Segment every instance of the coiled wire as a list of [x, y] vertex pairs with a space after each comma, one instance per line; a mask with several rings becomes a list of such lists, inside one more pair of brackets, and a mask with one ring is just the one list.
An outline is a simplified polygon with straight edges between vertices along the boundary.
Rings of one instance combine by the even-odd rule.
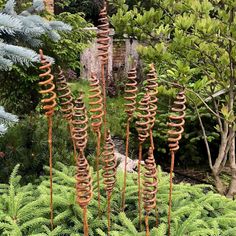
[[88, 232], [87, 211], [87, 207], [92, 198], [93, 193], [92, 182], [92, 178], [90, 173], [89, 166], [84, 154], [84, 150], [86, 147], [88, 136], [87, 132], [88, 126], [88, 120], [87, 113], [85, 105], [83, 101], [83, 96], [80, 94], [74, 105], [74, 112], [72, 121], [73, 127], [73, 136], [77, 148], [79, 153], [78, 155], [77, 162], [76, 184], [77, 202], [83, 210], [84, 233], [85, 236], [88, 236]]
[[105, 144], [104, 148], [103, 157], [103, 177], [104, 181], [105, 189], [107, 193], [108, 209], [107, 207], [108, 221], [108, 236], [109, 236], [110, 228], [110, 215], [111, 211], [110, 207], [111, 195], [116, 182], [116, 178], [117, 162], [114, 152], [114, 148], [115, 146], [111, 138], [110, 131], [108, 130]]
[[125, 88], [125, 97], [124, 97], [126, 102], [125, 105], [126, 109], [125, 110], [127, 114], [128, 117], [126, 127], [126, 153], [125, 162], [124, 167], [125, 165], [124, 172], [124, 181], [122, 193], [122, 208], [123, 212], [125, 208], [125, 204], [126, 184], [127, 167], [127, 163], [129, 152], [129, 147], [130, 127], [130, 123], [134, 113], [136, 109], [136, 101], [138, 88], [137, 87], [137, 76], [136, 63], [135, 61], [134, 65], [128, 73], [128, 77], [127, 82]]
[[73, 129], [73, 138], [75, 141], [76, 146], [79, 151], [82, 152], [83, 152], [86, 146], [88, 139], [88, 135], [87, 131], [88, 127], [88, 120], [86, 108], [84, 103], [82, 95], [81, 94], [75, 102], [74, 107], [73, 121], [72, 119]]
[[104, 6], [101, 10], [100, 12], [98, 22], [99, 20], [97, 37], [98, 49], [98, 57], [100, 58], [101, 62], [101, 75], [100, 75], [102, 83], [103, 102], [104, 106], [103, 105], [104, 113], [103, 125], [104, 129], [104, 138], [106, 138], [107, 124], [106, 125], [107, 121], [106, 115], [107, 117], [106, 110], [107, 110], [106, 106], [106, 78], [108, 78], [108, 58], [109, 40], [110, 42], [109, 33], [109, 23], [107, 15], [107, 5], [105, 0], [104, 2]]
[[158, 86], [157, 79], [156, 71], [154, 65], [155, 64], [151, 64], [149, 74], [148, 72], [147, 77], [146, 81], [147, 81], [146, 87], [150, 97], [149, 107], [150, 115], [150, 136], [151, 146], [154, 150], [154, 145], [153, 141], [152, 130], [155, 124], [157, 111], [157, 103], [158, 101], [157, 96], [158, 92], [157, 90]]
[[52, 134], [52, 128], [53, 124], [52, 117], [54, 113], [54, 110], [57, 104], [56, 101], [56, 93], [54, 92], [55, 88], [55, 85], [53, 81], [54, 77], [51, 73], [51, 63], [47, 61], [46, 57], [44, 55], [42, 50], [40, 49], [39, 54], [40, 52], [40, 59], [42, 66], [39, 67], [40, 70], [45, 71], [38, 76], [44, 80], [40, 81], [39, 84], [43, 88], [38, 92], [43, 95], [43, 99], [41, 101], [43, 105], [43, 108], [48, 119], [48, 135], [49, 157], [50, 179], [50, 219], [51, 229], [53, 229], [53, 186], [52, 165]]
[[103, 101], [101, 87], [99, 83], [99, 81], [95, 75], [93, 74], [90, 79], [89, 82], [90, 80], [89, 101], [91, 117], [91, 124], [92, 128], [95, 133], [101, 132], [101, 127], [102, 125], [104, 112], [103, 107]]
[[66, 80], [64, 73], [60, 67], [59, 68], [59, 72], [58, 77], [56, 82], [57, 88], [58, 97], [60, 102], [61, 108], [61, 110], [65, 119], [70, 122], [72, 120], [74, 104], [73, 106], [73, 99], [70, 88], [69, 87]]
[[69, 125], [70, 135], [72, 139], [74, 151], [74, 159], [76, 163], [76, 154], [77, 156], [76, 150], [76, 146], [73, 137], [73, 128], [72, 121], [74, 109], [73, 99], [71, 91], [67, 83], [64, 73], [60, 67], [59, 68], [59, 72], [58, 77], [56, 83], [57, 92], [59, 100], [61, 106], [61, 110], [63, 115], [63, 118], [66, 119]]
[[136, 124], [136, 130], [138, 131], [139, 147], [138, 167], [138, 206], [139, 218], [140, 230], [142, 230], [142, 209], [141, 203], [142, 205], [141, 182], [141, 171], [142, 151], [142, 146], [145, 140], [149, 137], [150, 131], [150, 114], [149, 107], [150, 97], [148, 93], [147, 92], [141, 100], [140, 99], [139, 105], [137, 109], [138, 113]]
[[148, 155], [148, 157], [145, 161], [145, 166], [144, 181], [143, 185], [144, 185], [143, 195], [143, 199], [144, 207], [146, 214], [145, 218], [146, 230], [146, 236], [148, 236], [150, 235], [149, 230], [149, 226], [148, 217], [152, 210], [156, 210], [156, 205], [157, 185], [158, 184], [157, 177], [157, 170], [152, 147], [150, 147], [149, 150]]
[[104, 5], [99, 14], [99, 20], [98, 18], [99, 23], [97, 27], [98, 28], [97, 39], [97, 43], [99, 44], [98, 49], [99, 53], [98, 57], [99, 56], [103, 64], [107, 64], [108, 62], [108, 56], [109, 40], [109, 23], [107, 13], [107, 6], [106, 1], [104, 1]]
[[39, 77], [44, 79], [44, 80], [39, 82], [39, 85], [43, 87], [39, 92], [41, 94], [45, 97], [41, 101], [43, 105], [43, 108], [45, 112], [46, 116], [52, 116], [54, 113], [55, 108], [57, 104], [56, 101], [55, 85], [53, 81], [54, 80], [54, 76], [51, 73], [51, 62], [48, 61], [44, 55], [42, 50], [40, 50], [40, 57], [42, 66], [39, 67], [39, 69], [45, 71], [45, 72], [39, 75]]
[[77, 165], [76, 184], [77, 202], [83, 210], [83, 214], [84, 232], [84, 236], [88, 236], [88, 230], [89, 228], [87, 218], [87, 207], [92, 198], [93, 192], [92, 183], [92, 179], [89, 168], [89, 165], [86, 158], [85, 159], [84, 153], [85, 152], [81, 151], [77, 159]]
[[104, 110], [102, 93], [100, 83], [99, 85], [99, 81], [97, 78], [94, 74], [92, 74], [90, 80], [89, 101], [91, 117], [91, 124], [93, 131], [96, 135], [97, 136], [96, 157], [96, 166], [97, 180], [98, 200], [98, 214], [100, 218], [100, 211], [101, 213], [100, 206], [100, 176], [99, 169], [101, 150], [101, 129], [103, 121]]
[[186, 107], [185, 103], [186, 103], [185, 91], [183, 90], [178, 93], [175, 101], [174, 102], [172, 109], [171, 109], [174, 114], [171, 114], [169, 117], [170, 123], [169, 121], [168, 125], [170, 129], [168, 132], [169, 137], [168, 139], [170, 152], [171, 154], [171, 158], [170, 179], [170, 184], [169, 199], [168, 220], [168, 235], [170, 236], [171, 234], [170, 227], [171, 217], [172, 199], [173, 179], [173, 175], [175, 158], [175, 154], [178, 149], [179, 151], [179, 141], [180, 141], [182, 137], [182, 133], [184, 132], [185, 116], [185, 111]]

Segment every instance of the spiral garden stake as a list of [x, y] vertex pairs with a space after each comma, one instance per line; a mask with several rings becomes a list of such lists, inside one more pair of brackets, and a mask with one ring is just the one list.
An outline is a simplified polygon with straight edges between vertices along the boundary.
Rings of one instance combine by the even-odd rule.
[[139, 218], [140, 230], [142, 230], [142, 210], [141, 205], [142, 199], [141, 180], [141, 171], [142, 151], [142, 146], [145, 140], [149, 137], [150, 121], [150, 114], [149, 107], [150, 97], [148, 93], [147, 92], [141, 100], [140, 99], [139, 105], [137, 109], [139, 113], [138, 114], [138, 119], [136, 122], [136, 128], [138, 132], [139, 146], [138, 168], [138, 206]]
[[158, 102], [157, 96], [158, 92], [157, 90], [158, 86], [157, 79], [156, 71], [154, 65], [155, 64], [151, 64], [149, 74], [148, 72], [147, 77], [146, 81], [147, 81], [146, 87], [150, 97], [149, 107], [150, 115], [150, 140], [152, 149], [154, 150], [153, 133], [152, 135], [153, 128], [155, 124], [156, 117], [157, 111], [157, 100]]
[[73, 99], [70, 88], [69, 87], [66, 80], [64, 73], [61, 69], [59, 66], [59, 69], [60, 70], [56, 83], [57, 87], [58, 97], [60, 102], [61, 108], [61, 110], [63, 114], [63, 118], [68, 121], [70, 134], [72, 140], [74, 153], [74, 158], [76, 164], [76, 154], [77, 156], [76, 147], [73, 137], [73, 128], [72, 121], [74, 104], [73, 103]]
[[154, 157], [153, 154], [153, 150], [151, 146], [149, 149], [148, 157], [145, 161], [145, 166], [144, 181], [143, 186], [144, 184], [143, 196], [143, 200], [145, 212], [146, 213], [145, 218], [146, 232], [146, 236], [148, 236], [150, 235], [149, 228], [149, 214], [150, 214], [152, 210], [156, 210], [156, 202], [157, 186], [158, 182], [157, 181], [157, 170]]
[[136, 100], [138, 88], [137, 87], [137, 77], [136, 62], [132, 69], [128, 72], [128, 80], [126, 84], [125, 92], [126, 94], [125, 98], [126, 102], [125, 107], [126, 105], [126, 112], [128, 117], [126, 127], [126, 152], [124, 168], [124, 182], [122, 192], [122, 211], [124, 211], [125, 207], [125, 201], [126, 187], [127, 167], [127, 163], [129, 152], [129, 147], [130, 127], [130, 122], [136, 109]]
[[42, 86], [42, 90], [38, 92], [43, 95], [43, 99], [41, 101], [43, 105], [43, 108], [47, 117], [48, 121], [48, 134], [49, 156], [50, 178], [50, 219], [51, 229], [53, 229], [53, 192], [52, 161], [52, 129], [53, 123], [52, 119], [56, 105], [56, 93], [54, 92], [55, 88], [54, 82], [53, 81], [54, 77], [51, 73], [51, 64], [46, 58], [44, 55], [42, 50], [40, 49], [39, 54], [40, 52], [40, 58], [42, 66], [40, 66], [40, 70], [44, 71], [45, 72], [41, 74], [38, 76], [44, 80], [39, 82], [39, 85]]
[[169, 203], [168, 216], [168, 235], [170, 236], [171, 234], [170, 226], [171, 218], [172, 198], [173, 178], [173, 174], [175, 158], [175, 154], [179, 149], [179, 141], [180, 141], [182, 137], [182, 133], [184, 132], [185, 116], [185, 111], [186, 107], [185, 105], [186, 101], [185, 92], [184, 90], [178, 93], [175, 101], [174, 102], [172, 109], [171, 109], [174, 114], [169, 116], [170, 123], [167, 125], [171, 128], [168, 132], [169, 138], [168, 137], [169, 146], [171, 157], [170, 179]]
[[107, 123], [106, 112], [106, 78], [108, 75], [108, 59], [109, 39], [110, 41], [109, 34], [109, 23], [107, 13], [107, 6], [106, 1], [104, 1], [104, 5], [100, 12], [98, 21], [99, 21], [97, 38], [98, 48], [98, 55], [101, 61], [101, 71], [102, 91], [103, 95], [104, 113], [103, 125], [104, 127], [104, 136], [106, 140], [106, 132], [107, 126], [106, 121]]
[[93, 132], [95, 133], [97, 137], [96, 156], [96, 167], [97, 179], [98, 199], [98, 214], [100, 218], [100, 180], [99, 167], [101, 151], [101, 128], [103, 120], [104, 111], [103, 110], [103, 101], [101, 88], [98, 80], [95, 75], [92, 75], [90, 79], [90, 87], [89, 94], [90, 92], [89, 101], [91, 117], [91, 124]]
[[[150, 140], [152, 151], [153, 152], [155, 148], [154, 146], [153, 135], [153, 129], [155, 124], [157, 111], [157, 103], [158, 101], [157, 96], [158, 92], [157, 90], [158, 86], [157, 79], [156, 71], [154, 65], [155, 64], [151, 64], [149, 74], [148, 72], [147, 77], [146, 81], [147, 81], [146, 87], [150, 96], [149, 110], [150, 112]], [[156, 226], [158, 226], [158, 213], [157, 204], [156, 207]]]
[[88, 231], [89, 229], [87, 217], [87, 207], [89, 203], [92, 198], [93, 191], [92, 186], [92, 179], [90, 174], [89, 165], [85, 157], [84, 153], [84, 149], [86, 148], [88, 137], [87, 131], [88, 127], [88, 119], [86, 110], [82, 95], [81, 94], [75, 102], [73, 120], [72, 122], [73, 126], [73, 138], [75, 141], [76, 146], [78, 150], [77, 165], [76, 184], [77, 202], [83, 210], [84, 235], [85, 236], [89, 236]]
[[117, 161], [114, 152], [114, 144], [111, 138], [110, 131], [108, 130], [105, 144], [104, 148], [103, 157], [103, 175], [105, 188], [107, 195], [107, 202], [108, 208], [107, 206], [108, 224], [108, 231], [107, 235], [109, 236], [110, 232], [110, 227], [111, 223], [110, 223], [111, 203], [111, 197], [114, 186], [116, 182], [116, 173]]

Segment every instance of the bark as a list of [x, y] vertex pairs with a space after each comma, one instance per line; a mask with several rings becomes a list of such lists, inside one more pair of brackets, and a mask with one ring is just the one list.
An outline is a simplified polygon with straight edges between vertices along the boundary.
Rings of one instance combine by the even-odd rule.
[[53, 14], [54, 14], [54, 0], [44, 0], [45, 6], [47, 11]]
[[232, 136], [233, 137], [229, 153], [229, 159], [231, 171], [231, 182], [226, 196], [229, 198], [233, 199], [235, 197], [236, 193], [236, 166], [235, 149], [235, 131], [233, 131], [233, 128], [231, 128]]

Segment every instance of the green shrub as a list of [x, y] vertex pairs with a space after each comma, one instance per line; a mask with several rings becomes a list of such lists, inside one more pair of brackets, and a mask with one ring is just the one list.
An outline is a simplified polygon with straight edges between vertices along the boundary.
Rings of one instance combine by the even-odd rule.
[[[48, 175], [42, 176], [36, 185], [29, 184], [22, 186], [19, 184], [20, 178], [17, 174], [19, 164], [14, 170], [10, 178], [9, 184], [1, 184], [0, 209], [0, 231], [1, 235], [66, 235], [83, 235], [82, 211], [76, 203], [75, 188], [75, 167], [71, 166], [67, 166], [58, 162], [53, 170], [54, 182], [54, 231], [50, 232], [49, 227], [50, 223], [49, 202], [49, 179]], [[191, 235], [192, 236], [221, 235], [234, 236], [236, 220], [235, 218], [236, 210], [236, 202], [228, 199], [212, 192], [211, 186], [201, 185], [178, 184], [173, 187], [173, 201], [171, 231], [173, 236]], [[121, 201], [120, 194], [123, 184], [123, 173], [117, 172], [117, 183], [112, 196], [112, 229], [111, 236], [117, 236], [135, 235], [144, 236], [146, 232], [139, 232], [138, 227], [137, 206], [138, 202], [137, 189], [137, 174], [128, 174], [127, 191], [126, 214], [120, 213]], [[155, 218], [153, 214], [150, 218], [151, 235], [163, 236], [167, 234], [167, 216], [169, 184], [169, 175], [159, 170], [158, 175], [159, 183], [157, 199], [159, 214], [159, 225], [158, 229], [154, 227], [155, 223]], [[107, 204], [104, 186], [102, 183], [101, 190], [102, 195], [101, 200], [102, 218], [98, 220], [97, 200], [96, 173], [93, 174], [94, 191], [94, 195], [88, 209], [89, 231], [90, 235], [95, 236], [101, 236], [106, 235], [107, 227], [106, 208]], [[45, 170], [47, 174], [49, 170], [47, 166]]]

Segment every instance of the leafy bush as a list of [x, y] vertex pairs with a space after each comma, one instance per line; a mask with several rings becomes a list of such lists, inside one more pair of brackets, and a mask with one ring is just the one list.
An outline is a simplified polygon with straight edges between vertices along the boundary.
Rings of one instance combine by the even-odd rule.
[[[50, 222], [49, 217], [49, 179], [48, 174], [49, 168], [45, 167], [45, 175], [40, 178], [38, 185], [31, 184], [20, 186], [20, 176], [16, 176], [20, 165], [17, 165], [10, 177], [9, 184], [1, 184], [0, 209], [0, 231], [1, 235], [56, 235], [83, 235], [82, 212], [80, 208], [76, 203], [75, 188], [75, 167], [63, 165], [62, 163], [57, 163], [53, 171], [54, 181], [54, 230], [50, 231], [49, 226]], [[235, 218], [236, 208], [236, 203], [233, 201], [212, 192], [210, 186], [198, 185], [192, 186], [188, 184], [179, 184], [174, 186], [173, 193], [172, 231], [172, 235], [190, 235], [194, 236], [201, 235], [221, 235], [234, 236], [236, 220]], [[112, 236], [137, 236], [135, 235], [144, 236], [146, 232], [141, 232], [137, 231], [138, 225], [137, 211], [138, 195], [133, 193], [137, 192], [137, 174], [128, 174], [127, 191], [126, 214], [120, 212], [121, 202], [120, 194], [123, 184], [122, 185], [123, 173], [117, 172], [117, 183], [112, 198]], [[156, 236], [156, 235], [163, 236], [167, 234], [167, 218], [169, 182], [169, 176], [159, 169], [158, 175], [159, 183], [159, 187], [157, 199], [159, 212], [159, 225], [158, 229], [154, 227], [156, 218], [152, 215], [150, 218], [150, 224], [152, 228], [151, 235]], [[106, 200], [104, 187], [102, 184], [102, 196], [101, 200], [102, 218], [98, 219], [96, 192], [97, 190], [95, 172], [94, 174], [94, 196], [88, 208], [89, 232], [91, 236], [105, 236], [107, 219], [106, 216]]]

